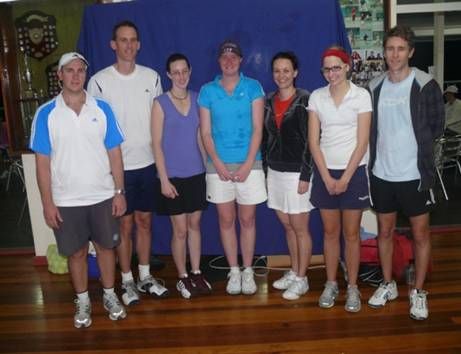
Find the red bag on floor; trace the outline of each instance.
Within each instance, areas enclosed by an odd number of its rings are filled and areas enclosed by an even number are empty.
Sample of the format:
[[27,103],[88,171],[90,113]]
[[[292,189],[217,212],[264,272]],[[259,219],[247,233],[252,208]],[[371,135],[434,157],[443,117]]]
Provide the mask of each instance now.
[[360,258],[360,263],[373,264],[379,264],[379,254],[378,247],[377,238],[372,238],[365,240],[361,241]]
[[[395,231],[393,238],[394,242],[393,259],[392,264],[393,276],[397,279],[401,279],[404,275],[407,268],[413,261],[413,248],[412,241],[406,236]],[[379,255],[377,237],[372,239],[368,239],[361,242],[361,249],[360,262],[368,264],[379,264]]]
[[406,235],[398,233],[395,230],[393,239],[394,239],[393,261],[392,268],[393,276],[397,279],[401,279],[405,275],[405,271],[414,260],[413,249],[413,245],[412,241]]

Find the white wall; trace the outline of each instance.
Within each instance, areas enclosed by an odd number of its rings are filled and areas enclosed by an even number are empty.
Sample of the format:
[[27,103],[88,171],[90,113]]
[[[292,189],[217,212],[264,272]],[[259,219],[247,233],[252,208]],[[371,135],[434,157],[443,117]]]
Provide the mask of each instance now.
[[53,232],[46,224],[43,216],[43,212],[40,195],[36,179],[36,171],[35,158],[34,154],[23,154],[22,157],[24,172],[27,195],[28,202],[34,243],[35,253],[36,256],[46,256],[46,251],[49,244],[56,243]]

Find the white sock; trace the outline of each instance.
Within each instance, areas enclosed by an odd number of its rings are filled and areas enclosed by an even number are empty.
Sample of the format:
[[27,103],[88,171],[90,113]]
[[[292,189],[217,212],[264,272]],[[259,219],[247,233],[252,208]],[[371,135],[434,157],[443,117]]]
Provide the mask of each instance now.
[[90,300],[88,291],[84,291],[86,292],[78,293],[76,294],[79,301],[79,302],[84,303],[89,302]]
[[253,273],[253,271],[252,267],[245,267],[244,271],[251,273]]
[[124,283],[131,281],[134,281],[133,275],[131,271],[130,271],[126,273],[121,272],[122,280],[123,284]]
[[139,278],[141,281],[145,279],[150,276],[150,266],[149,264],[145,265],[138,264],[139,274]]
[[114,289],[113,287],[111,288],[103,288],[104,293],[105,295],[109,295],[114,294]]
[[240,272],[240,268],[237,266],[232,266],[234,267],[230,267],[230,271],[233,273],[238,273]]
[[201,274],[201,273],[200,269],[196,270],[192,270],[191,273],[195,275]]

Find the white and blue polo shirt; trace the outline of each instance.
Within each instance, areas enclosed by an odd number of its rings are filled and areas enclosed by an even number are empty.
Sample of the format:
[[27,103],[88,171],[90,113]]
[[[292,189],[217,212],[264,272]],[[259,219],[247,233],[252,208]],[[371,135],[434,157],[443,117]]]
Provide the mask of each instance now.
[[[216,151],[220,159],[225,163],[242,163],[246,160],[250,146],[253,129],[252,102],[257,99],[264,97],[264,92],[259,82],[240,74],[240,79],[231,96],[226,92],[220,83],[222,77],[218,75],[215,80],[206,84],[201,88],[198,99],[198,104],[210,111],[211,127],[211,132]],[[261,160],[261,155],[259,151],[256,156],[256,160]]]
[[92,205],[113,197],[114,193],[114,182],[112,177],[108,155],[109,150],[121,144],[123,140],[123,135],[112,110],[108,103],[103,100],[94,98],[86,93],[86,100],[79,115],[67,106],[61,94],[38,108],[33,121],[31,134],[30,147],[33,151],[50,157],[52,195],[55,205],[64,207]]

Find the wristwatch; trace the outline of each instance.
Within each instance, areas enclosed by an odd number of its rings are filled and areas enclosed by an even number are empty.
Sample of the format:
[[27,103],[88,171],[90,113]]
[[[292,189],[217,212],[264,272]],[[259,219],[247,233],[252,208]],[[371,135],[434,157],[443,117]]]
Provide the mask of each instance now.
[[125,190],[123,189],[115,189],[114,192],[115,195],[120,194],[118,195],[123,195],[125,194]]

